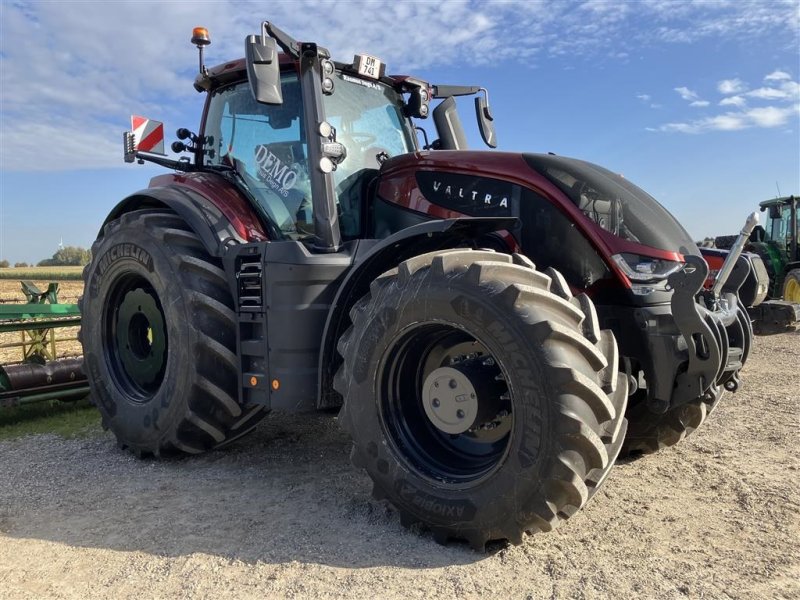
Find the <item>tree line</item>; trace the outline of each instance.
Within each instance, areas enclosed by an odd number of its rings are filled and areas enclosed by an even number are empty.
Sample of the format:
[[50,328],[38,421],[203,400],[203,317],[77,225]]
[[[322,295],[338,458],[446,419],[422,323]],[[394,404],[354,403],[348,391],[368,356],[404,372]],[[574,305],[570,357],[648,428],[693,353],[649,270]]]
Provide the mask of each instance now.
[[[49,258],[39,261],[35,266],[83,266],[87,264],[91,261],[91,251],[82,247],[70,246],[60,248]],[[0,260],[0,268],[8,268],[11,266],[8,260]],[[32,266],[25,262],[17,262],[13,266],[17,268]]]

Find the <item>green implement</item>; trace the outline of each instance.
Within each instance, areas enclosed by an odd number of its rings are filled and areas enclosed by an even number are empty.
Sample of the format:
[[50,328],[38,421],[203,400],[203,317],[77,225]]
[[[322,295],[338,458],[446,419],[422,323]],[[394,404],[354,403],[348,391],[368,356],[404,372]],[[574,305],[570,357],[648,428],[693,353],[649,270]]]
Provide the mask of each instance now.
[[77,304],[58,304],[58,283],[51,283],[43,293],[33,282],[21,282],[22,290],[28,300],[25,304],[0,304],[0,334],[19,332],[19,341],[0,341],[0,350],[21,349],[21,361],[0,365],[0,408],[53,399],[66,400],[76,400],[88,396],[89,389],[83,369],[83,357],[57,358],[57,344],[76,341],[78,337],[56,336],[55,330],[79,326],[81,321],[80,312]]

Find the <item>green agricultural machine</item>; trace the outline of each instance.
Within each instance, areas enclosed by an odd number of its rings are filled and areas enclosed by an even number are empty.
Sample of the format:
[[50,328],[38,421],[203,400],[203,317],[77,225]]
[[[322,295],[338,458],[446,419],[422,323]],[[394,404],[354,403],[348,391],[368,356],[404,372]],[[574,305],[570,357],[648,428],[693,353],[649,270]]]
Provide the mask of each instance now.
[[[21,282],[22,290],[27,299],[27,303],[0,304],[0,334],[12,333],[0,340],[0,350],[19,350],[19,360],[5,364],[0,364],[0,408],[10,407],[48,400],[77,400],[87,396],[89,389],[83,369],[83,360],[82,356],[62,358],[57,358],[57,345],[77,340],[76,336],[59,335],[66,328],[80,326],[80,314],[77,304],[62,304],[58,302],[58,283],[50,283],[47,290],[43,292],[31,282]],[[4,341],[15,333],[20,334],[16,340]]]
[[[764,226],[755,226],[744,251],[756,254],[761,258],[769,278],[769,285],[767,291],[767,301],[749,309],[749,313],[754,322],[754,332],[761,334],[780,333],[800,323],[800,234],[800,223],[798,216],[799,197],[793,195],[763,201],[759,204],[761,212],[767,212],[767,219]],[[737,236],[718,236],[715,241],[716,248],[729,249]],[[714,264],[708,262],[713,270]]]
[[798,221],[798,206],[800,199],[794,195],[765,201],[760,203],[761,212],[768,212],[768,221],[763,233],[757,230],[756,235],[761,237],[751,241],[751,251],[758,253],[764,262],[770,277],[769,298],[780,298],[793,303],[800,303],[800,249],[797,244],[800,236],[800,225]]

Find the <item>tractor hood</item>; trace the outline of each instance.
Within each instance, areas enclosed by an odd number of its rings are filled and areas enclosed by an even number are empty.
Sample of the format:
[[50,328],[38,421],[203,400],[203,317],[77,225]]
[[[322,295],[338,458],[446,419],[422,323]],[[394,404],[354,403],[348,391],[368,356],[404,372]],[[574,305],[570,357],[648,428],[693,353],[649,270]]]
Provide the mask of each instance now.
[[528,201],[531,192],[555,205],[583,230],[606,255],[627,252],[649,255],[670,260],[681,259],[678,255],[699,255],[699,250],[690,236],[674,217],[650,195],[621,176],[599,166],[585,161],[548,154],[440,150],[419,152],[391,158],[382,167],[379,195],[384,199],[439,218],[452,218],[460,215],[481,216],[520,216],[520,203]]

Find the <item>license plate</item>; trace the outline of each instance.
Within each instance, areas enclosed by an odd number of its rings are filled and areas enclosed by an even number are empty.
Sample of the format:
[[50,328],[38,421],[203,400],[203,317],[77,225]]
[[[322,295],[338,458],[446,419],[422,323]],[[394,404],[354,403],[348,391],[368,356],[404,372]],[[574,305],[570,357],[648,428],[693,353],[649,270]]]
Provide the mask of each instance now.
[[366,55],[358,55],[358,72],[360,75],[374,79],[378,79],[380,77],[381,65],[381,61],[375,57]]

